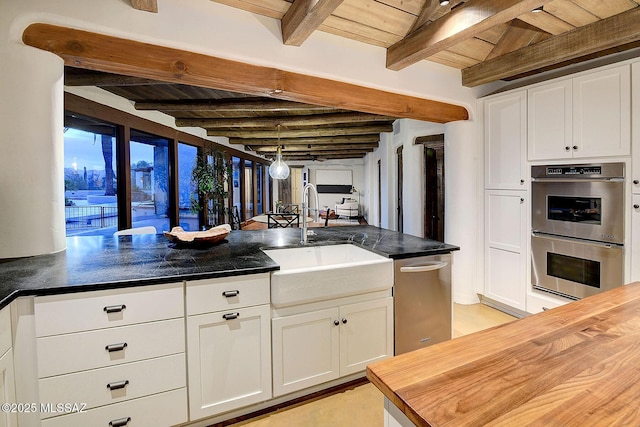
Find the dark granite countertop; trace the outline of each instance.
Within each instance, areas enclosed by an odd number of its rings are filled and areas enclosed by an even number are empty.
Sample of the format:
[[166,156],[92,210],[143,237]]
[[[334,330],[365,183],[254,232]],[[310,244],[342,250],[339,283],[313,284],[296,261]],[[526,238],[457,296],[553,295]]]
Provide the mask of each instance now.
[[[268,272],[279,269],[278,265],[262,252],[260,248],[271,248],[297,246],[300,240],[300,230],[295,228],[246,231],[232,231],[224,241],[209,247],[182,247],[172,244],[162,235],[104,236],[67,237],[67,249],[59,253],[31,257],[0,263],[0,309],[19,296],[55,294],[174,282],[180,281]],[[370,226],[342,226],[312,229],[318,234],[309,237],[309,245],[322,245],[352,242],[387,257],[397,259],[446,253],[460,249],[455,246]]]

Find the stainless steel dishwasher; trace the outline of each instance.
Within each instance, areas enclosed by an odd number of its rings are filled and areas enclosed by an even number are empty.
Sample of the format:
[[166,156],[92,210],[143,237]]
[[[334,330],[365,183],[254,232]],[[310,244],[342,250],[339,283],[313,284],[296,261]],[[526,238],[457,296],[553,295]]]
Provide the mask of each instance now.
[[428,256],[394,260],[395,280],[394,288],[395,346],[395,354],[401,354],[451,339],[452,335],[451,254]]

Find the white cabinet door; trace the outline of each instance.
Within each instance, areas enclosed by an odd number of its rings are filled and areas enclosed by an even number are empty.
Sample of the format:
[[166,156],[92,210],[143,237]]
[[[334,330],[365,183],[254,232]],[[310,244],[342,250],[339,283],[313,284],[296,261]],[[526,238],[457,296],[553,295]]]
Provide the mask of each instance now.
[[632,232],[631,255],[631,281],[640,281],[640,195],[634,195],[632,201],[632,210],[633,208],[631,224]]
[[485,152],[485,187],[495,189],[523,189],[528,175],[526,168],[526,160],[525,156],[527,133],[527,107],[526,90],[489,97],[484,100],[484,130]]
[[272,319],[273,381],[274,396],[278,396],[335,379],[339,377],[339,342],[340,326],[338,308],[331,308],[312,312]]
[[528,208],[527,193],[522,191],[504,191],[488,190],[485,194],[485,296],[512,307],[522,310],[526,310],[526,291],[527,285],[526,274],[527,258],[527,212]]
[[270,309],[268,305],[191,316],[187,320],[187,347],[190,415],[193,420],[213,415],[233,409],[266,400],[271,399],[270,314]]
[[342,306],[340,308],[340,375],[343,376],[365,370],[367,364],[382,359],[393,356],[393,297]]
[[[16,403],[14,374],[13,359],[13,354],[10,348],[0,359],[0,403],[4,404],[7,403]],[[2,411],[0,413],[0,427],[13,427],[17,426],[17,413],[9,411],[10,412]]]
[[529,89],[527,94],[528,106],[528,121],[527,125],[528,135],[528,156],[529,160],[559,159],[572,157],[572,130],[572,80],[568,79],[547,84]]
[[640,61],[632,64],[632,136],[633,140],[632,145],[633,152],[632,159],[632,188],[634,194],[640,194]]
[[625,65],[618,67],[583,75],[573,79],[573,150],[574,157],[590,157],[630,155],[630,116],[631,94],[630,65]]

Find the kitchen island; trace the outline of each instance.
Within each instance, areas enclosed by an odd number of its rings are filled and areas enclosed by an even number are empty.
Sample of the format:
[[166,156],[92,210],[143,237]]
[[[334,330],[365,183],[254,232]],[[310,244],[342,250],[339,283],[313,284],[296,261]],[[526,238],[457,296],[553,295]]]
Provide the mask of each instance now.
[[640,281],[516,321],[369,365],[366,375],[395,407],[389,406],[392,419],[388,425],[406,425],[409,420],[417,426],[544,425],[571,426],[640,425],[640,411],[637,404],[640,392]]

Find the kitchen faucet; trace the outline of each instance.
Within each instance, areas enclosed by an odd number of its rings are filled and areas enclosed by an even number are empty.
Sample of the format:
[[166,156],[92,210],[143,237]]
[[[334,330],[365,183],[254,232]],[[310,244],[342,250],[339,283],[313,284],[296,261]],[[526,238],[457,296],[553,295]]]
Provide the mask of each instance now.
[[306,244],[307,242],[308,235],[316,234],[312,231],[307,231],[307,217],[309,213],[309,209],[308,197],[309,189],[312,189],[315,196],[315,203],[316,209],[314,209],[314,222],[318,222],[318,211],[317,207],[319,206],[317,190],[313,184],[307,183],[304,187],[302,191],[302,215],[301,244]]

